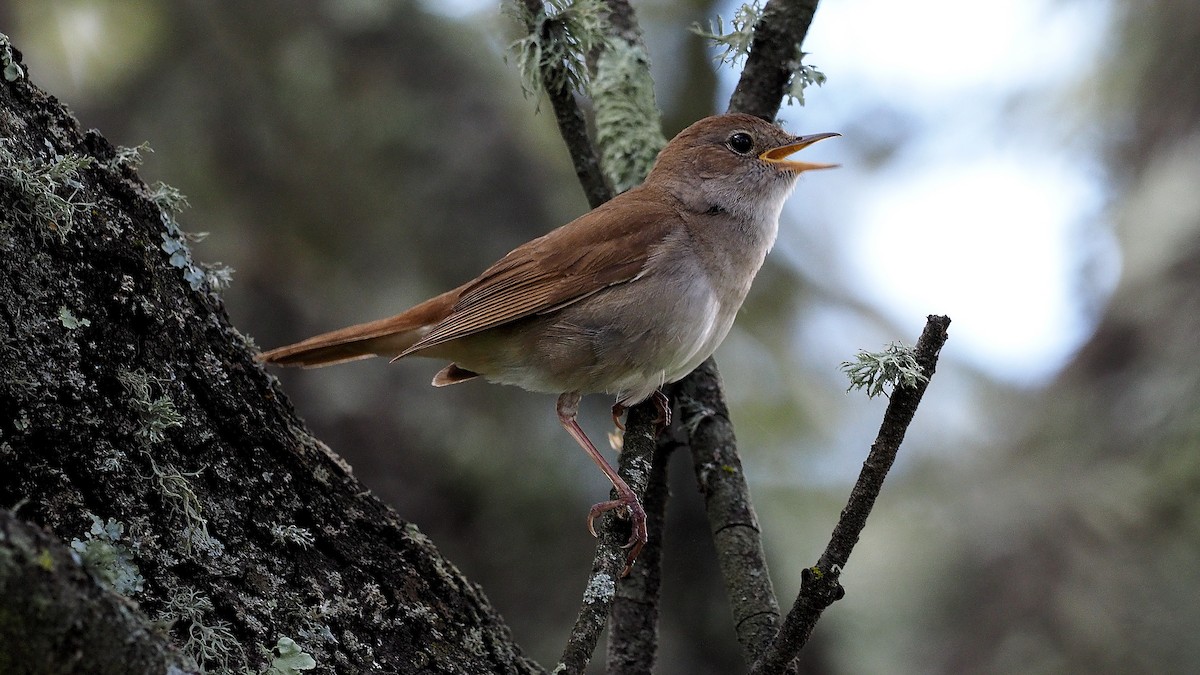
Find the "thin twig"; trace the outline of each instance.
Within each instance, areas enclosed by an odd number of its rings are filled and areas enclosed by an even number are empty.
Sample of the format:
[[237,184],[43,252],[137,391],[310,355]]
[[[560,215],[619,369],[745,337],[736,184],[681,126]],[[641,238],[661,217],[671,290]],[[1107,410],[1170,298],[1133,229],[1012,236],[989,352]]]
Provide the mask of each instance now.
[[[597,153],[588,134],[586,120],[575,99],[574,94],[566,83],[568,79],[557,70],[563,68],[562,64],[551,63],[545,64],[542,74],[542,83],[553,108],[560,133],[567,146],[576,174],[591,208],[595,208],[610,199],[613,195],[602,171]],[[541,0],[522,0],[528,11],[527,16],[534,17],[533,23],[526,26],[528,32],[542,31],[541,39],[555,39],[548,33],[552,24],[544,21],[538,25],[536,18],[545,16],[545,9]]]
[[[626,564],[623,545],[627,540],[626,528],[618,526],[611,512],[600,521],[600,539],[578,617],[567,640],[560,662],[565,673],[582,673],[591,659],[615,597],[616,584]],[[613,195],[602,171],[598,155],[588,134],[586,121],[573,93],[567,86],[553,84],[568,82],[561,71],[562,64],[547,63],[541,74],[542,82],[553,107],[560,132],[571,156],[580,183],[592,209],[609,200]],[[636,440],[642,427],[637,422],[636,407],[630,411],[631,415],[626,449],[622,454],[618,471],[639,498],[644,494],[654,444],[652,440],[644,444]],[[531,21],[526,27],[529,32],[542,31],[541,40],[553,40],[562,37],[550,34],[550,22],[538,20],[545,17],[545,7],[541,0],[521,0]],[[645,429],[651,429],[653,422],[646,422]]]
[[[897,387],[892,394],[878,434],[850,496],[835,527],[829,543],[816,565],[804,571],[800,592],[779,633],[752,670],[751,674],[764,675],[776,673],[793,660],[807,641],[823,610],[845,594],[838,580],[859,537],[928,384],[928,379],[910,387]],[[933,377],[940,351],[947,338],[948,317],[931,315],[915,347],[916,359],[927,379]]]
[[798,59],[798,50],[806,35],[817,6],[817,0],[769,0],[754,30],[754,38],[741,76],[729,103],[730,112],[743,112],[772,121],[779,110],[786,86]]
[[779,609],[769,575],[759,526],[736,447],[735,439],[715,362],[711,357],[673,388],[680,409],[679,422],[686,433],[700,490],[704,497],[706,510],[720,568],[733,614],[737,637],[747,664],[753,663],[775,634],[778,626]]

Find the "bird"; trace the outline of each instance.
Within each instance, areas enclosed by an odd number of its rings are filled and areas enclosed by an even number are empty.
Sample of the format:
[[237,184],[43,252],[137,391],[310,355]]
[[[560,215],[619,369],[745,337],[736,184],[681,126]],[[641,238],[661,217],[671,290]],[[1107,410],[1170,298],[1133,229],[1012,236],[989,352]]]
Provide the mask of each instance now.
[[259,354],[261,362],[283,366],[319,367],[377,356],[398,359],[416,355],[449,362],[431,380],[436,388],[479,378],[557,396],[556,412],[561,425],[612,482],[617,498],[594,504],[587,514],[587,527],[595,537],[594,519],[612,509],[632,521],[623,576],[627,574],[647,540],[645,513],[635,494],[596,448],[576,421],[582,395],[600,393],[614,395],[613,418],[616,424],[626,407],[654,398],[662,425],[669,421],[670,407],[661,388],[686,376],[713,353],[727,335],[757,273],[776,240],[780,212],[801,173],[838,165],[797,161],[792,154],[837,133],[796,136],[759,117],[735,112],[703,118],[684,129],[663,147],[645,181],[551,232],[518,246],[472,280],[391,317],[334,330]]

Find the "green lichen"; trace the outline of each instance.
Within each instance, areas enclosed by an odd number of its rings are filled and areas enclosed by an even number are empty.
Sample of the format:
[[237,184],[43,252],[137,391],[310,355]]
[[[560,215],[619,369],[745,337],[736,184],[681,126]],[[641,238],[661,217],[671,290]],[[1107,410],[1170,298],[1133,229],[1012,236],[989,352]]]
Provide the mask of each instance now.
[[181,535],[186,551],[190,553],[197,549],[213,557],[218,557],[224,554],[224,543],[209,534],[207,518],[204,516],[203,507],[189,479],[198,477],[203,470],[192,472],[182,472],[168,464],[160,468],[153,458],[148,455],[153,477],[157,483],[159,492],[165,499],[170,518],[183,518],[184,526]]
[[741,5],[734,13],[727,32],[723,17],[719,15],[705,27],[697,23],[692,25],[691,31],[723,50],[715,58],[718,62],[732,66],[744,59],[748,55],[754,36],[754,29],[763,12],[756,1]]
[[176,589],[169,596],[166,604],[155,616],[156,622],[172,630],[179,640],[182,651],[192,657],[201,667],[202,672],[229,673],[229,663],[235,656],[244,660],[245,654],[231,630],[231,624],[221,619],[211,618],[215,608],[210,598],[193,589]]
[[25,71],[22,65],[17,63],[15,55],[13,54],[11,42],[7,35],[0,33],[0,65],[3,78],[7,81],[12,82],[25,77]]
[[590,51],[605,40],[602,29],[604,9],[599,0],[550,0],[538,4],[541,10],[536,14],[531,13],[522,1],[515,0],[505,4],[505,11],[519,21],[528,34],[512,43],[509,49],[515,56],[526,96],[536,96],[548,88],[557,90],[563,88],[580,93],[586,93],[588,76],[586,57]]
[[159,208],[169,213],[173,216],[181,213],[185,210],[190,207],[187,197],[178,189],[163,182],[158,181],[150,191],[150,197]]
[[64,241],[73,228],[76,211],[95,205],[77,199],[84,187],[80,181],[81,171],[95,164],[93,158],[78,154],[54,155],[45,161],[35,158],[19,157],[12,151],[10,139],[0,139],[0,188],[12,191],[12,213],[0,216],[0,224],[13,225],[9,217],[31,226],[42,226],[55,233]]
[[142,164],[142,152],[153,152],[148,142],[144,142],[134,147],[118,146],[114,155],[105,165],[110,169],[116,169],[122,167],[127,167],[132,169],[136,169]]
[[803,58],[809,54],[797,47],[795,56],[789,65],[792,73],[786,86],[785,93],[789,103],[795,102],[802,107],[805,103],[805,90],[811,85],[822,86],[826,81],[828,77],[814,66],[802,64]]
[[176,216],[189,206],[187,199],[179,190],[159,181],[151,191],[150,197],[160,209],[161,219],[165,230],[161,235],[163,242],[160,248],[169,255],[169,264],[182,270],[184,278],[194,292],[206,289],[213,294],[219,293],[232,282],[233,269],[220,263],[208,264],[194,262],[189,244],[201,241],[207,237],[207,233],[187,233],[178,224]]
[[644,52],[622,41],[614,41],[608,45],[597,61],[596,73],[592,86],[598,144],[604,171],[617,192],[622,192],[641,183],[666,141],[661,132],[660,116],[655,101],[652,81],[649,77],[649,66]]
[[63,326],[69,330],[73,330],[81,327],[86,327],[91,325],[90,319],[84,318],[77,318],[67,307],[63,306],[59,308],[59,319]]
[[[141,591],[145,581],[133,560],[133,554],[129,545],[124,544],[124,524],[111,519],[106,522],[91,514],[93,523],[89,531],[85,533],[83,539],[73,539],[70,543],[70,547],[81,563],[99,583],[125,596],[130,596]],[[137,549],[137,544],[132,542],[133,549]]]
[[616,585],[615,579],[610,575],[603,573],[599,573],[592,576],[589,580],[583,595],[583,601],[587,604],[592,604],[596,602],[607,602],[615,595]]
[[144,440],[152,444],[162,442],[168,429],[181,427],[184,419],[166,393],[155,397],[154,390],[163,391],[169,381],[149,374],[141,369],[134,371],[124,371],[118,374],[118,379],[129,396],[129,402],[137,413],[141,423],[137,435]]
[[[720,50],[714,59],[719,63],[737,66],[748,56],[754,37],[754,28],[762,17],[763,10],[757,0],[738,7],[731,19],[727,30],[723,19],[719,15],[706,27],[693,23],[692,32],[709,41]],[[803,64],[803,58],[809,55],[797,43],[794,57],[788,64],[790,75],[784,91],[788,103],[805,104],[804,90],[811,85],[821,86],[826,82],[827,76],[814,66]]]
[[279,542],[283,544],[293,544],[298,546],[303,549],[309,549],[315,544],[315,538],[310,530],[294,525],[283,525],[275,522],[270,530],[273,537]]
[[881,394],[888,396],[886,388],[905,387],[915,387],[920,383],[929,381],[916,360],[913,349],[897,342],[893,342],[880,352],[859,351],[854,361],[844,361],[839,368],[848,375],[850,382],[847,392],[856,389],[864,389],[870,399]]
[[263,648],[263,652],[271,660],[267,669],[261,675],[295,675],[300,672],[314,669],[317,665],[315,659],[309,654],[303,651],[295,641],[287,637],[280,637],[273,651]]

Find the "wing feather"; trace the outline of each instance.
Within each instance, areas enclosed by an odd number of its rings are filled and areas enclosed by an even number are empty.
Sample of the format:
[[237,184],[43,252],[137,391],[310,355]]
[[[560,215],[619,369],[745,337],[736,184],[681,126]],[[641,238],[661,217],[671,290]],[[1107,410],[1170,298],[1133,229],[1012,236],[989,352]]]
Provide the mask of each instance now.
[[462,289],[450,313],[433,327],[428,334],[405,351],[402,356],[536,314],[559,309],[610,286],[630,281],[640,276],[653,250],[681,219],[671,201],[640,188],[623,194],[566,225],[515,249]]

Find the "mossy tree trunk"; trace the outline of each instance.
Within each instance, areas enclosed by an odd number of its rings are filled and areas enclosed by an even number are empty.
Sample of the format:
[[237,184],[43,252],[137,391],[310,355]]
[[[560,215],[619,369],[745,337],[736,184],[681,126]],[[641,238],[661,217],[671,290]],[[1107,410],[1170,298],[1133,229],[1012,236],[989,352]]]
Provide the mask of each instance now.
[[[9,509],[0,531],[0,548],[0,667],[3,672],[102,672],[102,663],[116,663],[112,672],[161,672],[163,662],[188,668],[256,672],[315,664],[314,672],[532,672],[540,669],[522,655],[486,598],[418,531],[370,494],[337,456],[307,432],[276,383],[253,359],[254,350],[229,322],[216,291],[222,275],[193,261],[170,209],[174,197],[168,188],[149,189],[136,175],[136,156],[113,147],[96,131],[83,132],[61,104],[29,83],[17,52],[0,43],[10,79],[0,80],[0,407],[0,508]],[[83,562],[102,587],[97,593],[62,593],[81,584],[76,559]],[[131,640],[152,646],[141,670],[122,652]],[[67,612],[46,612],[76,596],[91,599]],[[56,639],[38,642],[22,637],[35,626]],[[46,596],[29,578],[61,590]],[[43,528],[63,543],[43,538],[29,524]],[[68,668],[59,658],[63,653],[81,656]],[[130,620],[128,624],[109,619],[114,611]],[[164,645],[182,645],[184,657]],[[81,629],[104,625],[106,633]]]

